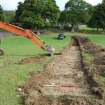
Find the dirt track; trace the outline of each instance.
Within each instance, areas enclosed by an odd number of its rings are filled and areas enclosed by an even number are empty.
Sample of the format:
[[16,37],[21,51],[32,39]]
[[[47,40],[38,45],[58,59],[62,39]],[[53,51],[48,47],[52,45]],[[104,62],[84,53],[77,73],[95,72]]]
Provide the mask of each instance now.
[[[81,60],[82,60],[81,56],[80,47],[75,44],[69,46],[63,51],[62,55],[57,56],[46,68],[46,71],[50,72],[48,78],[45,71],[44,75],[43,73],[38,76],[33,77],[30,84],[26,84],[26,87],[23,89],[28,92],[28,97],[26,94],[25,97],[25,104],[28,105],[104,105],[100,99],[99,100],[97,95],[93,95],[91,90],[92,90],[90,86],[87,81],[87,77],[84,72],[84,68],[82,67]],[[33,85],[34,84],[36,85]]]
[[44,86],[41,91],[42,91],[44,95],[51,95],[56,96],[63,95],[67,94],[65,95],[78,96],[87,96],[91,95],[89,87],[87,83],[86,84],[86,80],[83,72],[82,69],[80,62],[81,62],[80,54],[78,46],[72,46],[66,50],[63,54],[63,55],[60,56],[56,59],[55,60],[50,66],[52,66],[51,71],[53,71],[53,73],[54,77],[47,82],[49,83],[44,84]]

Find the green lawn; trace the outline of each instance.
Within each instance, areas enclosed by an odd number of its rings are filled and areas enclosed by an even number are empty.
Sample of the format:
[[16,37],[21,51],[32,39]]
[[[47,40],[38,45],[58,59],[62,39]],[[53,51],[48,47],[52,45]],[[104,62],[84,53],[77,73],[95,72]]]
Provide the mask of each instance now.
[[[0,58],[0,105],[22,105],[21,102],[21,98],[18,97],[16,90],[17,86],[22,85],[24,84],[26,80],[30,77],[29,73],[33,71],[36,72],[43,69],[43,66],[48,63],[51,59],[51,57],[47,57],[49,58],[43,62],[39,63],[24,64],[22,65],[17,64],[18,62],[24,58],[26,58],[36,56],[43,54],[47,53],[46,52],[36,47],[36,45],[34,45],[27,39],[20,37],[14,36],[10,36],[2,39],[2,43],[0,46],[1,47],[4,49],[5,53],[5,55],[1,57]],[[45,41],[49,44],[54,46],[56,48],[56,52],[58,52],[62,50],[70,41],[70,37],[71,33],[67,33],[67,38],[64,40],[58,40],[56,39],[56,35],[43,35],[42,34],[41,39]],[[92,41],[98,44],[105,46],[105,36],[103,35],[84,35],[88,37],[92,40]]]
[[88,38],[95,43],[104,47],[105,47],[105,35],[97,34],[99,35],[93,35],[89,34],[91,35],[87,35]]
[[[10,36],[2,39],[2,44],[0,46],[1,47],[4,49],[5,53],[5,55],[0,57],[0,105],[22,105],[21,98],[18,97],[16,90],[17,86],[22,85],[24,84],[26,80],[30,77],[29,73],[33,71],[36,72],[42,69],[45,64],[51,60],[51,57],[50,57],[46,60],[43,62],[39,63],[25,64],[21,65],[17,64],[21,59],[31,57],[40,55],[45,53],[47,53],[42,50],[38,48],[34,45],[27,39],[20,37],[14,36]],[[48,44],[52,45],[56,48],[56,52],[58,52],[64,48],[70,41],[70,37],[68,35],[66,39],[62,41],[63,40],[57,40],[55,35],[44,35],[40,37],[42,39],[48,43]]]

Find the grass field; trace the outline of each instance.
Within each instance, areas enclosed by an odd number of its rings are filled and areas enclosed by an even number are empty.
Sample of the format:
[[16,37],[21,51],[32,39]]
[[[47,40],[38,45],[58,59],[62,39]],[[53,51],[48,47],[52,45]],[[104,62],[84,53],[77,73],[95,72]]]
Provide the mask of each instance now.
[[[40,63],[36,63],[26,64],[21,65],[17,64],[18,62],[24,58],[32,57],[47,53],[35,46],[37,45],[34,45],[28,40],[24,38],[20,37],[13,36],[9,36],[2,39],[2,45],[1,43],[0,47],[4,49],[5,53],[5,55],[0,57],[0,105],[22,105],[22,101],[21,100],[17,94],[16,90],[19,85],[23,85],[28,78],[30,77],[29,73],[33,71],[36,72],[43,69],[43,66],[49,62],[51,58],[50,56],[47,60],[46,60]],[[68,35],[67,38],[65,40],[61,41],[62,40],[57,40],[55,35],[51,35],[47,36],[48,35],[44,35],[40,37],[42,38],[41,39],[45,41],[49,44],[54,46],[56,48],[56,52],[58,52],[64,48],[69,42],[70,41],[70,37]]]
[[[42,50],[38,48],[34,45],[27,39],[20,37],[13,36],[9,36],[2,39],[2,43],[0,46],[0,47],[4,49],[5,53],[5,55],[1,57],[0,58],[0,105],[22,105],[22,101],[21,100],[18,96],[16,90],[19,85],[23,85],[28,78],[30,77],[29,73],[33,71],[36,72],[43,69],[43,66],[48,63],[51,59],[51,57],[48,57],[48,59],[40,63],[22,64],[23,65],[16,64],[24,58],[33,57],[41,55],[47,53]],[[66,39],[62,41],[63,40],[58,40],[56,39],[56,35],[43,35],[42,34],[41,39],[45,41],[49,44],[54,46],[56,48],[56,52],[58,52],[62,50],[70,41],[70,37],[68,34],[66,38]],[[88,37],[89,37],[92,41],[103,46],[105,46],[105,36],[103,35],[84,35]],[[71,35],[71,33],[69,34]]]
[[97,44],[102,46],[105,47],[105,35],[103,35],[99,34],[101,35],[91,35],[87,36],[87,37]]

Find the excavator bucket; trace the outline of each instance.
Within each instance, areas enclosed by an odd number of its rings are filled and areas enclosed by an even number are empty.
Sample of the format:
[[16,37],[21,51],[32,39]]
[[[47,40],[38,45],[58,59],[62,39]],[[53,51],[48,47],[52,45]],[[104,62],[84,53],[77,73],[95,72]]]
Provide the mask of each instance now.
[[55,48],[50,45],[45,45],[44,49],[49,53],[49,55],[53,56],[55,51]]

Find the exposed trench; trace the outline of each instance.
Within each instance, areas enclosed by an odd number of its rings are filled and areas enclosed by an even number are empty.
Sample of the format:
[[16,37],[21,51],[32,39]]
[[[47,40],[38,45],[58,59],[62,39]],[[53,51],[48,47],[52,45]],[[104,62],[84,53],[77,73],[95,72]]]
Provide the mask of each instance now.
[[67,94],[65,95],[78,96],[87,96],[91,95],[89,87],[87,83],[86,79],[82,70],[81,57],[79,47],[76,42],[75,44],[72,44],[74,45],[68,47],[61,56],[60,56],[50,65],[53,67],[49,69],[52,71],[53,71],[53,78],[48,81],[48,83],[44,84],[44,85],[41,91],[42,91],[44,95],[49,95],[58,96],[56,97]]
[[[79,41],[77,39],[73,38],[72,43],[63,51],[62,55],[57,56],[51,63],[47,65],[45,69],[46,69],[43,73],[37,74],[40,76],[34,76],[32,79],[34,78],[33,82],[29,84],[25,84],[27,85],[24,87],[24,92],[25,104],[28,105],[104,105],[99,95],[93,94],[91,84],[89,81],[90,80],[87,75],[87,73],[84,68],[83,62],[82,53]],[[34,86],[32,85],[35,84]]]

